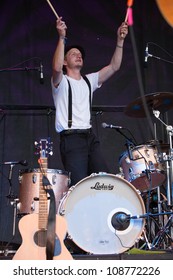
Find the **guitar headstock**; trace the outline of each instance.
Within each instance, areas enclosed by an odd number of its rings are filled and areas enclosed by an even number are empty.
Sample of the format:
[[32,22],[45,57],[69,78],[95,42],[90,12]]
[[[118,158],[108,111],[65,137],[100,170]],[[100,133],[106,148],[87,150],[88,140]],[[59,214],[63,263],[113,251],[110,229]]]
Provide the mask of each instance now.
[[50,138],[42,138],[44,139],[40,139],[38,143],[37,141],[34,142],[36,150],[35,154],[40,155],[40,158],[48,158],[49,155],[53,155],[53,144],[54,143],[50,142]]

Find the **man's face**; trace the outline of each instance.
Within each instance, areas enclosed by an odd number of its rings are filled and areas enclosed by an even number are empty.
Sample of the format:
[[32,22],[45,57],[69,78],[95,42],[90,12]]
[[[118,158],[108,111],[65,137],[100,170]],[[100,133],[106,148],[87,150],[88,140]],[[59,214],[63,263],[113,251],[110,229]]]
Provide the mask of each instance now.
[[83,64],[83,61],[81,52],[76,48],[73,48],[69,50],[66,54],[64,60],[64,65],[70,68],[76,67],[81,68],[82,68]]

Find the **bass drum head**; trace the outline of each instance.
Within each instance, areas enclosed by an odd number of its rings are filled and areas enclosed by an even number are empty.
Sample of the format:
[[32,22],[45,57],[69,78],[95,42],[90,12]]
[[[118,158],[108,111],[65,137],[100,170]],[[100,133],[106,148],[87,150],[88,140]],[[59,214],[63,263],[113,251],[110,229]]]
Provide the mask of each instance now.
[[145,213],[145,207],[142,199],[135,188],[135,187],[125,180],[115,175],[104,173],[97,173],[99,174],[94,174],[82,180],[73,187],[70,188],[66,195],[62,200],[60,204],[59,211],[60,214],[65,216],[68,227],[68,234],[71,240],[81,249],[86,252],[94,254],[118,254],[128,250],[133,246],[142,233],[144,225],[144,219],[135,219],[128,221],[128,225],[126,224],[123,229],[115,229],[113,225],[113,219],[117,213],[123,213],[131,215],[141,215]]

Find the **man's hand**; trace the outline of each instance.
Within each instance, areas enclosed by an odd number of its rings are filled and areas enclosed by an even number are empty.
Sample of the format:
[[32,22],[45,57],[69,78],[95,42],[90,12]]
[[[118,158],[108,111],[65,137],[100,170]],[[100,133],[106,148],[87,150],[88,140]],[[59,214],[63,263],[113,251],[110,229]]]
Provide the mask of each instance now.
[[128,26],[127,22],[123,22],[119,28],[118,27],[117,35],[119,40],[124,40],[128,33]]
[[66,37],[66,33],[67,27],[64,21],[62,21],[62,17],[61,16],[58,20],[57,18],[56,24],[56,28],[59,34],[59,36]]

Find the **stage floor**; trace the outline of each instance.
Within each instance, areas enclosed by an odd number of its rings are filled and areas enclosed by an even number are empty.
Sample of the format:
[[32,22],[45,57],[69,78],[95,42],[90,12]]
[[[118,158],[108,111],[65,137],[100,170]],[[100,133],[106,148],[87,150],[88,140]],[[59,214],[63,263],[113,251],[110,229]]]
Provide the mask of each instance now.
[[[166,250],[148,251],[135,249],[131,249],[131,250],[122,254],[99,254],[101,255],[93,254],[72,254],[74,260],[173,260],[173,250]],[[5,252],[0,251],[0,260],[12,260],[13,257],[15,253],[14,251],[6,251],[6,254],[3,253]]]

